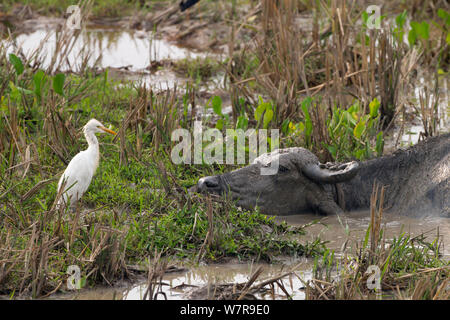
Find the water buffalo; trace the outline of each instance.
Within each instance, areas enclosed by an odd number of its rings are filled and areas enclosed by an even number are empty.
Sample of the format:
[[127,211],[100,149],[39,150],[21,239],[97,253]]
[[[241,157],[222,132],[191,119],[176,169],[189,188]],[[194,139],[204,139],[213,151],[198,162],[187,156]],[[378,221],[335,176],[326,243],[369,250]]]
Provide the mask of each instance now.
[[[287,215],[313,211],[323,214],[334,214],[352,210],[369,208],[374,181],[386,187],[384,202],[385,210],[395,210],[398,214],[419,215],[435,215],[450,216],[450,132],[423,141],[405,150],[399,150],[392,154],[362,162],[334,163],[321,164],[316,156],[306,149],[302,148],[281,149],[258,157],[251,165],[224,174],[201,178],[191,191],[203,193],[230,194],[239,206],[248,209],[253,209],[257,206],[264,214]],[[273,175],[261,175],[261,168],[269,165],[276,158],[279,162],[278,172]]]

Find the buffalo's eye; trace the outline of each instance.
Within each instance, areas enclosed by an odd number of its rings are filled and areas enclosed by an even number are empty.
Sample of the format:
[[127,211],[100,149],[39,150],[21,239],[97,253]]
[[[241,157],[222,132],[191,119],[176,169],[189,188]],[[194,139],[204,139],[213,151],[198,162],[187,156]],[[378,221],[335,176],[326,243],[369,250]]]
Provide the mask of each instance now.
[[279,165],[278,171],[282,173],[290,171],[289,170],[289,169],[281,165]]

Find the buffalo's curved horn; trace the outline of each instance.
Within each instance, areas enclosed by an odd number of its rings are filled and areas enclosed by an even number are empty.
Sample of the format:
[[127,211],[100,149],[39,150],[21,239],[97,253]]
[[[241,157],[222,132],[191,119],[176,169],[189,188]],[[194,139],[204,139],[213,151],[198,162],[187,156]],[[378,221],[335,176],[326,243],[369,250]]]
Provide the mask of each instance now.
[[302,172],[309,178],[317,182],[324,183],[337,183],[347,181],[353,178],[357,173],[359,169],[359,163],[355,161],[342,164],[311,164],[306,166],[302,168]]

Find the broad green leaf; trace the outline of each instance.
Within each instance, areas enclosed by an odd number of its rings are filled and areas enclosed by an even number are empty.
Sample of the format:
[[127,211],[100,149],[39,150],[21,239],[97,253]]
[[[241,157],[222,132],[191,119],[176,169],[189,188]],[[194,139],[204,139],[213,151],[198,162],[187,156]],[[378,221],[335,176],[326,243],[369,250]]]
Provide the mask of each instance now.
[[365,11],[363,11],[361,17],[363,22],[363,26],[364,24],[366,27],[367,23],[369,16],[367,12]]
[[359,105],[357,102],[355,103],[348,108],[347,111],[348,112],[351,114],[356,113],[359,111]]
[[307,97],[302,101],[301,106],[303,111],[308,110],[312,102],[312,98],[308,96],[309,97]]
[[9,83],[11,91],[10,95],[13,100],[17,100],[21,98],[22,94],[32,94],[33,92],[27,89],[21,87],[15,86],[13,82],[11,80]]
[[440,8],[439,8],[437,12],[437,14],[440,18],[444,20],[445,23],[448,27],[450,24],[450,14],[446,11]]
[[312,98],[310,97],[306,97],[302,102],[301,107],[303,111],[305,118],[304,124],[305,130],[305,134],[306,138],[309,138],[312,132],[313,127],[312,124],[312,123],[308,109],[311,104],[312,100]]
[[34,88],[34,92],[40,103],[41,97],[42,85],[43,85],[45,73],[41,70],[39,70],[34,74],[33,78]]
[[370,102],[369,107],[370,111],[370,115],[372,118],[376,118],[378,116],[378,112],[380,105],[380,103],[377,98],[375,98]]
[[248,118],[244,115],[242,115],[238,117],[236,125],[236,129],[239,129],[246,130],[248,126]]
[[410,23],[411,29],[415,31],[417,33],[420,24],[416,21],[411,21]]
[[63,91],[65,79],[65,75],[63,73],[59,73],[53,77],[53,90],[58,94],[62,96],[64,96],[64,91]]
[[371,117],[370,114],[365,114],[367,115],[363,115],[360,119],[360,121],[364,122],[367,126],[368,125],[368,121],[369,121]]
[[216,128],[219,130],[222,130],[223,128],[223,119],[218,119],[216,124]]
[[360,149],[355,152],[355,157],[360,160],[363,158],[365,151],[364,149]]
[[429,39],[429,24],[426,22],[419,23],[415,21],[412,21],[411,24],[411,29],[410,34],[412,30],[413,31],[414,31],[415,36],[427,40]]
[[218,96],[214,96],[211,101],[211,104],[214,112],[218,115],[222,115],[222,101],[220,97]]
[[337,150],[336,146],[331,145],[327,145],[329,146],[326,146],[327,150],[329,151],[333,158],[336,158],[337,154]]
[[12,53],[10,53],[9,56],[9,60],[13,66],[18,76],[22,74],[24,70],[24,67],[22,62],[21,59]]
[[415,45],[417,38],[417,37],[416,33],[414,29],[411,29],[408,34],[408,42],[410,46],[411,47]]
[[308,119],[305,120],[305,135],[307,138],[311,136],[313,128],[312,122],[309,117]]
[[429,25],[428,23],[424,21],[419,26],[419,36],[424,39],[427,40],[429,39]]
[[273,112],[270,108],[268,111],[267,109],[264,115],[263,124],[263,128],[266,129],[267,129],[267,128],[273,117]]
[[20,87],[17,87],[17,89],[21,92],[25,94],[33,94],[33,91]]
[[9,82],[10,91],[10,95],[11,99],[16,101],[20,99],[21,95],[19,91],[12,81]]
[[397,25],[399,29],[403,29],[404,24],[406,20],[407,12],[405,9],[401,14],[397,15],[395,19]]
[[267,139],[268,145],[270,150],[273,150],[274,149],[272,145],[272,141],[271,137],[267,137]]
[[361,139],[362,134],[365,128],[365,122],[361,121],[359,121],[357,125],[355,127],[353,131],[354,136],[358,139]]
[[376,145],[375,149],[377,153],[378,156],[381,156],[383,152],[384,146],[383,132],[381,131],[380,131],[377,136],[376,141]]
[[281,129],[282,127],[282,133],[286,135],[287,134],[289,133],[289,127],[290,121],[289,119],[285,119],[282,124]]
[[345,120],[348,121],[346,122],[352,126],[352,127],[355,126],[358,119],[358,117],[356,112],[351,113],[347,111],[344,111],[343,115]]
[[260,103],[256,109],[254,114],[255,118],[255,120],[259,123],[263,114],[266,109],[266,105],[264,103]]

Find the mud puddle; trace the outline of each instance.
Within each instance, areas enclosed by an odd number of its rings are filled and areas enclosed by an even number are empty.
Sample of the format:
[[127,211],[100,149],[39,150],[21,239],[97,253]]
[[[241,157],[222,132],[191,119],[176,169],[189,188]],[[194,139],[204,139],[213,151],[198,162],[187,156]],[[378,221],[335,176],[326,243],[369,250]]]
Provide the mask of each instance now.
[[[265,290],[255,295],[256,298],[272,300],[287,299],[286,292],[293,300],[301,300],[305,299],[302,282],[311,279],[312,260],[303,258],[293,260],[287,259],[284,264],[244,263],[230,263],[195,267],[187,271],[165,274],[160,291],[155,298],[160,299],[175,300],[184,299],[207,299],[213,295],[215,290],[222,285],[247,283],[252,275],[258,267],[262,267],[263,271],[254,284],[262,283],[278,277],[283,274],[290,273],[278,281],[283,285],[284,290],[278,285],[274,285],[272,290]],[[50,299],[98,300],[143,300],[147,288],[146,281],[127,286],[87,289],[83,289],[75,293],[58,294],[52,295]]]

